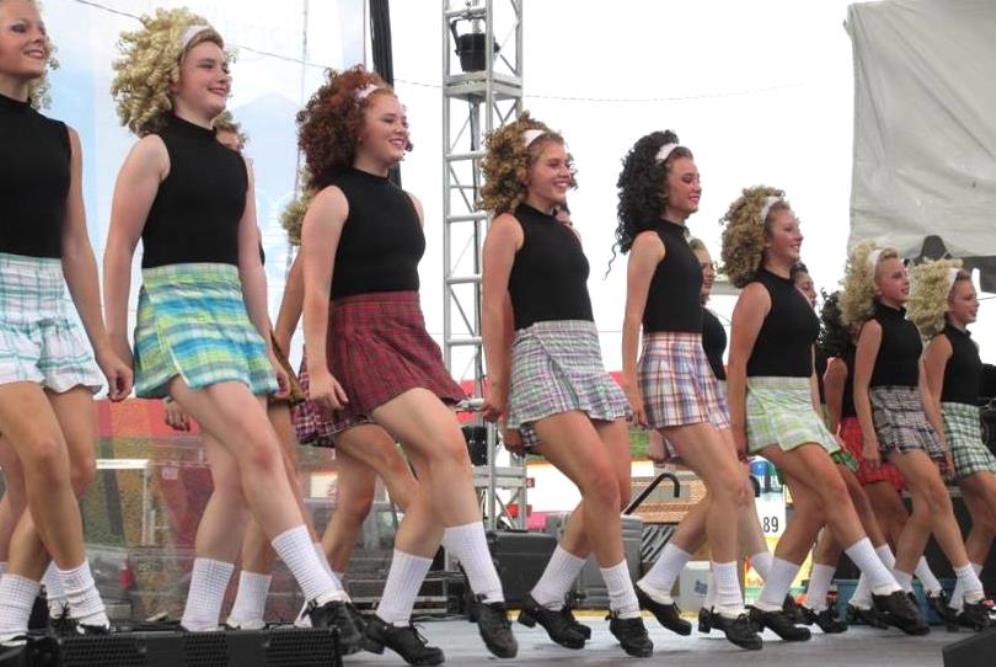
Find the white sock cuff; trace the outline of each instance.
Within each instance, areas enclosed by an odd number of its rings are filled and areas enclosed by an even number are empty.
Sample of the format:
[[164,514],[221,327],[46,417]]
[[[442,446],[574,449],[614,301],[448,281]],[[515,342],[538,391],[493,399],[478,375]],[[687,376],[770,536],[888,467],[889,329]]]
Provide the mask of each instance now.
[[891,569],[894,568],[896,560],[893,552],[888,543],[884,544],[874,548],[875,552],[883,563],[884,564]]

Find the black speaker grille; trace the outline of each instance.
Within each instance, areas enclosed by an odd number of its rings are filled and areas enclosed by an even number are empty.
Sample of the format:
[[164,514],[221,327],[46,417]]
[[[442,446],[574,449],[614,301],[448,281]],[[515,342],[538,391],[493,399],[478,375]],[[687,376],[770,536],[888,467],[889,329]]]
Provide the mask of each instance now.
[[337,664],[335,645],[331,632],[320,630],[300,630],[296,629],[271,631],[266,648],[266,664],[270,667],[326,667],[331,664]]

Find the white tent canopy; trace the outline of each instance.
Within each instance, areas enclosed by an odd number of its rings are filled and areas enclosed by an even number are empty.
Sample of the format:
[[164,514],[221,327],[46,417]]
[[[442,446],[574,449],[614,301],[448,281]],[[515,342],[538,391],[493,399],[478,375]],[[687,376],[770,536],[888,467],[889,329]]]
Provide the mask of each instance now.
[[855,112],[853,178],[851,200],[851,241],[872,238],[894,246],[907,256],[919,256],[926,237],[938,236],[952,256],[977,259],[968,263],[983,268],[983,284],[996,284],[996,85],[996,8],[990,0],[891,0],[850,6],[847,25],[853,43],[855,78]]

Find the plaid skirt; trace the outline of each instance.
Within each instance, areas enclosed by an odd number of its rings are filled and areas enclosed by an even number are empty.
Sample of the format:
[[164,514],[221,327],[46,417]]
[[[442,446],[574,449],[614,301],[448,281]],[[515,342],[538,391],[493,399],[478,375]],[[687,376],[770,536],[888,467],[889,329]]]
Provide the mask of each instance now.
[[952,453],[956,477],[961,479],[980,472],[996,473],[996,458],[984,443],[979,408],[973,405],[950,402],[942,402],[941,406],[946,442]]
[[649,426],[656,429],[708,422],[720,430],[729,428],[729,412],[725,398],[702,347],[701,334],[677,332],[656,332],[645,335],[638,373],[646,413]]
[[874,426],[878,437],[881,455],[885,459],[894,451],[904,453],[921,449],[939,464],[944,464],[944,452],[937,434],[928,421],[923,408],[922,398],[918,387],[898,386],[877,386],[869,390]]
[[446,404],[455,404],[465,399],[465,394],[446,369],[438,346],[426,330],[417,291],[399,291],[360,294],[334,300],[326,341],[329,369],[345,390],[349,401],[335,420],[354,422],[361,418],[368,418],[373,409],[414,388],[424,388],[434,393]]
[[103,378],[97,367],[89,344],[77,321],[74,307],[67,294],[61,260],[0,253],[0,384],[19,382],[37,383],[54,392],[61,393],[80,385],[95,393],[103,386]]
[[748,446],[750,453],[759,454],[765,447],[776,444],[784,451],[790,451],[804,444],[813,443],[821,445],[830,455],[840,450],[835,439],[826,427],[820,414],[815,411],[811,398],[809,377],[747,377],[746,411]]
[[139,295],[134,357],[136,396],[146,398],[160,398],[167,395],[168,383],[178,374],[191,389],[202,389],[221,382],[234,381],[246,384],[256,396],[272,394],[279,388],[262,337],[250,321],[245,307],[237,266],[218,263],[186,263],[142,269],[143,283]]
[[629,415],[629,406],[622,390],[604,369],[597,329],[593,322],[581,320],[542,321],[516,332],[512,345],[511,373],[507,415],[507,428],[519,429],[525,448],[535,448],[540,442],[532,423],[547,417],[570,411],[583,411],[593,420],[611,421]]
[[838,428],[838,436],[843,443],[845,450],[857,461],[857,468],[855,474],[859,482],[864,485],[880,482],[886,482],[892,485],[896,490],[901,492],[905,487],[903,476],[897,467],[887,459],[883,459],[876,470],[863,460],[863,442],[860,424],[857,417],[847,417],[842,420]]
[[[344,416],[341,412],[337,412],[330,417],[325,416],[315,403],[306,399],[292,406],[291,415],[298,444],[317,447],[334,448],[336,436],[346,430],[354,426],[365,423],[372,423],[368,417],[362,416],[350,419]],[[310,388],[310,379],[307,369],[306,358],[303,358],[297,376],[306,398]]]

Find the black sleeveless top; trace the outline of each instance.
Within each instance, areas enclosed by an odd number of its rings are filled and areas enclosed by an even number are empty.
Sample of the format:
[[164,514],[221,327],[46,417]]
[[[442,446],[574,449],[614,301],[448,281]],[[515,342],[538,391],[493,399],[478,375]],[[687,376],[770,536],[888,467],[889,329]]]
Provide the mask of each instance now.
[[340,189],[346,197],[349,208],[336,253],[331,288],[331,298],[335,299],[357,294],[397,291],[418,291],[419,285],[418,264],[425,251],[425,239],[417,210],[411,197],[387,178],[349,167],[333,178],[330,183]]
[[813,370],[813,345],[819,335],[819,321],[806,297],[797,289],[791,279],[778,276],[762,268],[755,279],[767,289],[771,302],[771,307],[760,329],[747,365],[747,376],[800,377],[811,377]]
[[702,283],[702,270],[698,259],[689,246],[686,238],[687,230],[686,226],[658,219],[652,226],[665,246],[665,257],[657,266],[652,277],[643,316],[643,329],[645,333],[660,332],[682,332],[701,333],[703,325],[700,295]]
[[717,380],[726,381],[726,374],[723,362],[723,354],[727,345],[727,337],[726,332],[721,322],[713,312],[703,306],[702,344],[711,368]]
[[241,155],[217,142],[214,131],[170,115],[164,128],[157,133],[168,150],[170,165],[169,174],[161,183],[148,215],[142,235],[144,251],[142,267],[146,268],[185,263],[220,263],[238,265],[239,255],[238,229],[244,211],[248,184],[247,167]]
[[945,368],[941,401],[977,405],[981,391],[983,366],[978,349],[972,340],[969,333],[947,324],[943,332],[951,342],[952,354]]
[[61,122],[47,118],[31,108],[30,104],[0,95],[0,212],[0,252],[40,258],[60,258],[62,253],[62,238],[71,177],[71,146],[67,127]]
[[847,372],[844,385],[841,409],[841,419],[852,417],[857,417],[853,394],[854,374],[855,348],[850,345],[841,358],[846,366]]
[[873,317],[882,327],[882,338],[869,386],[897,386],[914,387],[918,385],[919,377],[919,362],[923,347],[919,332],[915,325],[905,317],[907,311],[903,308],[895,309],[876,302]]
[[826,397],[824,376],[826,372],[828,364],[828,359],[826,355],[820,347],[817,345],[814,349],[814,354],[815,370],[817,381],[819,400],[822,405],[826,405]]
[[525,204],[520,204],[513,213],[523,231],[523,244],[516,253],[509,279],[509,290],[514,316],[516,330],[525,329],[538,321],[579,320],[593,321],[592,308],[586,284],[589,273],[589,265],[579,240],[571,228],[553,217]]

